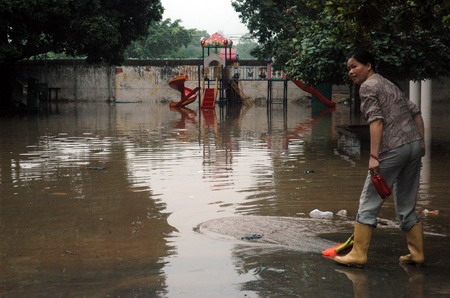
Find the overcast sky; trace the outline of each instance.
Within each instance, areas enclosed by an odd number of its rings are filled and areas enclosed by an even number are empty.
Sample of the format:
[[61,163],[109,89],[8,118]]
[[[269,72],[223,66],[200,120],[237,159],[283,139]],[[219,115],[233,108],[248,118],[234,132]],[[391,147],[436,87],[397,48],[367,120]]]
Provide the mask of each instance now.
[[231,5],[231,0],[160,0],[165,9],[163,17],[172,19],[173,22],[176,19],[181,19],[182,21],[181,25],[188,29],[195,28],[201,30],[205,30],[210,34],[220,31],[228,38],[232,37],[241,36],[248,32],[247,28],[241,23],[237,13]]

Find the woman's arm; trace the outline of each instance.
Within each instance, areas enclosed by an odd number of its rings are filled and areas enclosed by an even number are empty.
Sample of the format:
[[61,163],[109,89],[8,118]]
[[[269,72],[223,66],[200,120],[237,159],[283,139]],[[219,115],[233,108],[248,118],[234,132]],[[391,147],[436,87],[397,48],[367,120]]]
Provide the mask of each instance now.
[[379,155],[379,151],[381,143],[383,128],[383,124],[382,120],[375,120],[370,123],[370,150],[369,169],[372,175],[380,173],[379,172],[379,163],[378,159]]

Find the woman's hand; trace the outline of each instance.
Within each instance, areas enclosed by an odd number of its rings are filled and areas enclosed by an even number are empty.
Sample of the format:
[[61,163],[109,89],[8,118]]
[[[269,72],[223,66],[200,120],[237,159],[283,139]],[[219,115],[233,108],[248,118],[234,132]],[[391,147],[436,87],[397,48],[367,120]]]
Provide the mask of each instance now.
[[380,164],[378,159],[376,158],[371,156],[369,160],[369,169],[371,176],[378,175],[380,171]]

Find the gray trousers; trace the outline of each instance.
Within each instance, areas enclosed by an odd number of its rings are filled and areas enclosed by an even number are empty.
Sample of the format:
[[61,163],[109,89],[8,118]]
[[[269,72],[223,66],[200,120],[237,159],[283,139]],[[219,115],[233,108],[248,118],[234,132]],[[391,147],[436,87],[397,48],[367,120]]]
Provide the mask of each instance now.
[[[418,221],[415,209],[420,179],[421,157],[421,150],[420,141],[416,141],[380,154],[380,174],[391,187],[396,182],[396,187],[393,188],[396,215],[400,221],[400,229],[404,231],[409,231]],[[356,221],[363,224],[371,225],[376,227],[377,223],[377,215],[384,201],[379,195],[372,182],[370,172],[366,179],[360,198],[358,213],[356,217]]]

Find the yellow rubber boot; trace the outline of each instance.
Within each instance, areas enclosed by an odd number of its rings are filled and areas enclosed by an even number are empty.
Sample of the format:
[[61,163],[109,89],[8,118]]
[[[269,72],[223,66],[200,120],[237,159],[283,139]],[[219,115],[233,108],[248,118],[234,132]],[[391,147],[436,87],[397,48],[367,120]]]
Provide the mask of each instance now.
[[354,242],[352,250],[348,254],[344,256],[337,256],[333,259],[337,262],[344,265],[355,267],[364,267],[367,261],[367,255],[372,235],[373,227],[374,226],[363,224],[356,222],[354,229]]
[[413,264],[422,265],[424,262],[424,255],[423,232],[423,226],[422,222],[418,222],[412,227],[410,231],[406,232],[408,249],[411,253],[404,256],[401,256],[399,260],[400,263],[409,264]]

